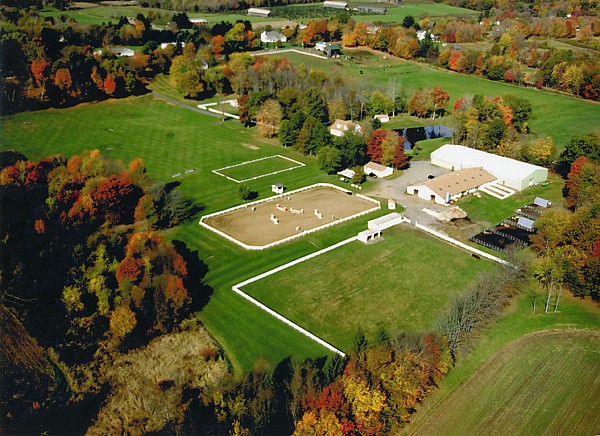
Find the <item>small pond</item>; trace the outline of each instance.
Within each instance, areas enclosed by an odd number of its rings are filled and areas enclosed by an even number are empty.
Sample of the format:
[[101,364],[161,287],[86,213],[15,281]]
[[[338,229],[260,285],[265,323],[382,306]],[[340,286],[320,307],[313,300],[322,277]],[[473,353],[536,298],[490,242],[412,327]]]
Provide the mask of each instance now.
[[416,142],[419,141],[429,139],[434,139],[442,137],[451,137],[453,132],[449,127],[437,125],[439,126],[430,126],[410,128],[400,129],[394,129],[398,134],[406,138],[404,145],[404,150],[412,150]]

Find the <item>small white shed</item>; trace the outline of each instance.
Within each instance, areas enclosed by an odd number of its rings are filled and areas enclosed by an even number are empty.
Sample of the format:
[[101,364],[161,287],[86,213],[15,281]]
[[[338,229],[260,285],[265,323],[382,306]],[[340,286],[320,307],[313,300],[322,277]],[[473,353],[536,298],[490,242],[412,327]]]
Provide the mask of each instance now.
[[536,197],[534,201],[534,205],[539,206],[543,208],[547,208],[551,206],[551,202],[548,200],[544,199],[540,197]]
[[272,192],[276,194],[283,194],[285,189],[284,185],[280,183],[275,184],[271,185],[272,189]]
[[364,166],[364,170],[365,174],[369,175],[373,174],[378,177],[381,178],[389,176],[393,174],[394,170],[392,167],[388,167],[374,162],[370,162]]

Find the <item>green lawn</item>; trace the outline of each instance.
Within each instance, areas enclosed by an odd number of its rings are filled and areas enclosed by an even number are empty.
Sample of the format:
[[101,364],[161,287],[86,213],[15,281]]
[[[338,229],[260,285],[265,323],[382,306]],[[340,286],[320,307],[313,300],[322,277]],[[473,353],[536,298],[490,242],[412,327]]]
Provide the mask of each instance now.
[[232,162],[230,168],[221,169],[217,172],[234,179],[240,182],[254,178],[259,178],[271,173],[302,168],[302,166],[295,162],[273,155],[272,157],[264,158],[260,160],[241,162]]
[[[233,121],[223,122],[219,119],[179,108],[147,96],[80,105],[74,108],[21,113],[4,119],[0,123],[3,149],[17,149],[33,160],[59,153],[68,156],[90,149],[99,149],[106,154],[126,162],[142,156],[151,177],[166,182],[181,181],[180,190],[205,214],[240,204],[238,185],[210,171],[216,168],[276,154],[280,154],[308,164],[304,167],[248,182],[249,187],[259,193],[259,198],[272,195],[271,184],[281,182],[290,190],[318,182],[340,183],[337,176],[328,176],[318,168],[315,158],[302,156],[258,135],[256,129],[247,129]],[[171,238],[182,240],[207,263],[209,270],[206,281],[214,290],[210,301],[199,314],[200,319],[223,346],[236,369],[250,369],[256,360],[265,357],[274,363],[289,355],[303,357],[324,355],[326,350],[234,294],[230,287],[240,281],[347,238],[366,228],[366,221],[379,215],[374,213],[263,252],[247,252],[198,225],[199,216],[170,232]],[[171,176],[190,168],[196,171],[175,178]]]
[[[383,15],[379,14],[369,15],[358,15],[353,17],[354,21],[372,22],[393,23],[391,22],[401,23],[406,16],[412,16],[416,18],[450,16],[469,16],[478,15],[479,12],[467,9],[455,7],[447,5],[430,2],[421,2],[423,3],[401,4],[398,8],[387,7],[387,14]],[[386,3],[380,3],[377,7],[386,7]]]
[[[345,48],[342,53],[355,57],[349,60],[342,59],[334,60],[320,59],[295,53],[282,53],[275,56],[285,57],[292,63],[298,65],[302,63],[309,69],[328,71],[339,71],[346,80],[353,80],[361,90],[366,86],[374,88],[384,88],[393,81],[400,87],[404,87],[409,94],[418,87],[430,88],[437,84],[450,94],[450,102],[446,109],[450,110],[455,100],[466,95],[481,94],[487,96],[492,96],[512,94],[529,100],[532,104],[534,117],[529,124],[534,135],[551,136],[557,148],[562,149],[574,134],[579,134],[595,132],[600,124],[600,104],[593,102],[530,88],[520,87],[439,69],[425,64],[401,60],[382,53],[361,49],[350,49]],[[436,121],[443,123],[443,119]]]
[[447,434],[452,435],[477,434],[597,434],[600,427],[600,403],[597,396],[600,391],[600,376],[598,372],[600,365],[600,332],[588,330],[546,330],[524,336],[499,349],[478,367],[476,371],[428,414],[424,416],[417,415],[417,421],[410,426],[407,433],[423,435]]
[[453,297],[465,291],[478,275],[493,268],[491,263],[475,260],[470,255],[407,226],[385,230],[383,240],[371,245],[356,241],[253,283],[246,286],[242,289],[271,308],[342,350],[347,350],[351,345],[356,332],[361,328],[369,338],[373,338],[383,328],[390,332],[411,331],[416,332],[429,330]]

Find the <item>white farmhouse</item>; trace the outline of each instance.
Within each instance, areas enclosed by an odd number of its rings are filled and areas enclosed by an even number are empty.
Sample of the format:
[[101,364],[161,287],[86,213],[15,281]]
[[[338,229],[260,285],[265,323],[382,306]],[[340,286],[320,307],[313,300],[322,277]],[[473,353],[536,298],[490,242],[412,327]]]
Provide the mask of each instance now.
[[343,136],[348,133],[358,134],[362,133],[362,129],[359,124],[355,124],[354,122],[345,120],[341,120],[337,119],[331,126],[329,132],[333,135],[339,137]]
[[500,156],[463,146],[446,144],[438,149],[431,153],[431,163],[435,165],[455,171],[470,168],[482,168],[497,179],[497,183],[519,191],[536,184],[547,180],[548,170],[542,167]]
[[275,31],[263,31],[260,38],[263,43],[276,43],[280,41],[282,42],[286,42],[287,40],[286,36],[279,32]]
[[121,57],[125,56],[126,57],[130,57],[134,56],[135,52],[131,49],[126,47],[112,47],[109,51],[117,56]]

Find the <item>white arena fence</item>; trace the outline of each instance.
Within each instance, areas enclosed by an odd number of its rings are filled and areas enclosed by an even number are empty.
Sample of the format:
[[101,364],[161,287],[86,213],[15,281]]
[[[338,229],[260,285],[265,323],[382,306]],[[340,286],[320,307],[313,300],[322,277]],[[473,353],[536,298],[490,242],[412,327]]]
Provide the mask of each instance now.
[[[269,156],[239,163],[216,169],[210,171],[215,174],[223,177],[236,183],[242,183],[273,175],[303,167],[306,165],[303,163],[282,155],[277,154],[275,155]],[[294,163],[298,165],[297,166],[284,169],[264,174],[246,179],[240,180],[235,179],[220,172],[220,171],[228,169],[246,165],[265,160],[275,158],[277,157]]]
[[[319,183],[312,185],[249,203],[240,205],[200,217],[199,225],[211,231],[248,250],[264,250],[296,239],[306,235],[341,223],[367,214],[382,208],[379,201],[363,195],[355,193],[351,191],[329,183]],[[240,209],[251,207],[255,205],[285,197],[300,192],[317,188],[318,187],[324,187],[333,188],[347,193],[351,193],[356,196],[376,204],[376,206],[372,208],[347,217],[341,218],[331,222],[312,229],[308,229],[293,235],[271,243],[261,246],[248,245],[229,235],[205,223],[204,220],[213,217],[225,214]]]
[[254,298],[242,291],[241,288],[247,285],[279,272],[320,255],[338,248],[349,243],[357,240],[357,237],[355,236],[295,260],[258,275],[242,282],[232,286],[232,290],[255,305],[311,339],[328,349],[338,354],[343,357],[345,357],[344,353],[327,342],[305,329],[298,325]]
[[241,118],[237,115],[235,115],[224,111],[220,111],[212,108],[211,106],[216,106],[222,104],[232,104],[237,103],[237,100],[225,100],[223,101],[203,104],[199,104],[197,107],[200,109],[204,110],[224,116],[232,118],[239,120]]
[[488,253],[475,248],[461,242],[453,238],[424,226],[419,224],[415,221],[415,227],[459,247],[474,253],[480,256],[494,261],[501,264],[515,268],[516,266],[506,261]]

